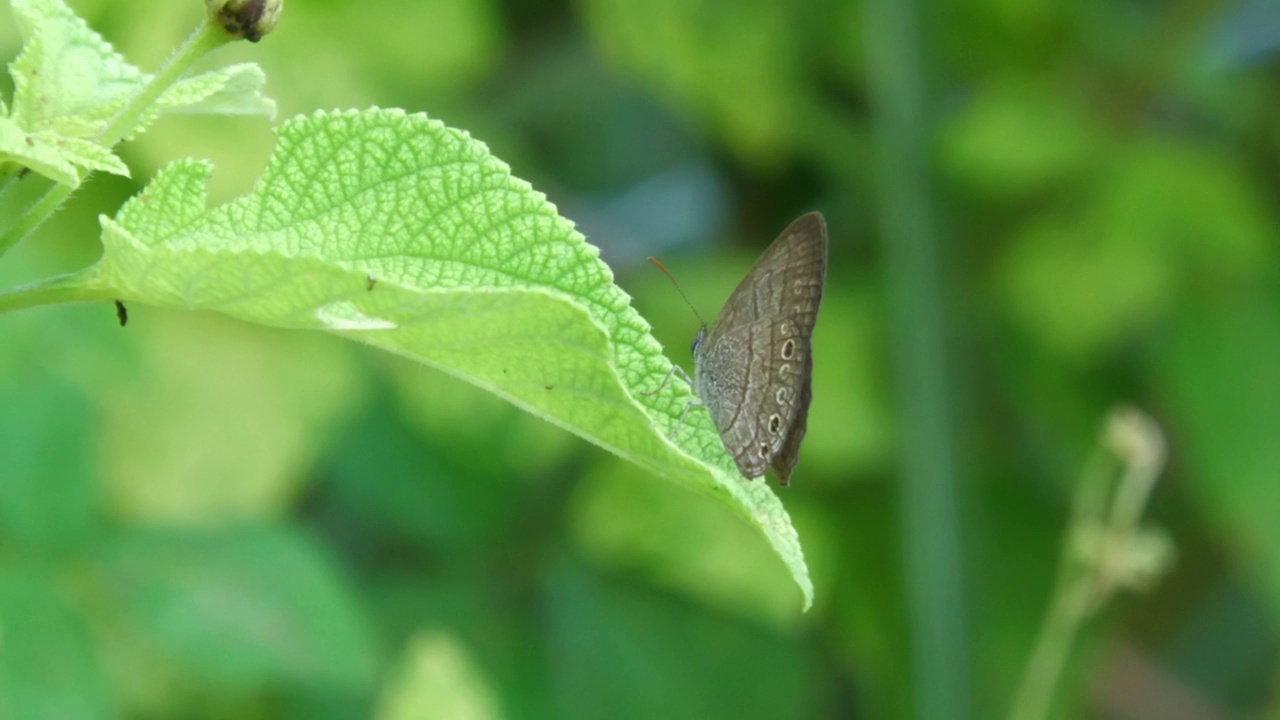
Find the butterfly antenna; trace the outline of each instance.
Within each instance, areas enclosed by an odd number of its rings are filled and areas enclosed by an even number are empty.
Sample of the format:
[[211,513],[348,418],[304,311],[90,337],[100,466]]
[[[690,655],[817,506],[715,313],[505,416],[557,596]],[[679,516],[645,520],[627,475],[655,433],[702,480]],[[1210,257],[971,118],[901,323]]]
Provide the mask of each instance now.
[[689,307],[693,313],[698,319],[705,329],[706,323],[698,312],[693,304],[680,287],[672,274],[660,261],[653,257],[646,258],[665,274],[673,284],[679,294]]

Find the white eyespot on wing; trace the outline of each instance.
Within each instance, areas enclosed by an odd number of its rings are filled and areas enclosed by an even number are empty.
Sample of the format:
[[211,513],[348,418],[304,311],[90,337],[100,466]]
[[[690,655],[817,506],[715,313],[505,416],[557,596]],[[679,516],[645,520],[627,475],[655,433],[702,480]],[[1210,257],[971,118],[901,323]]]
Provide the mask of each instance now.
[[794,338],[789,338],[785,340],[780,349],[780,355],[783,360],[789,360],[794,357],[796,346]]

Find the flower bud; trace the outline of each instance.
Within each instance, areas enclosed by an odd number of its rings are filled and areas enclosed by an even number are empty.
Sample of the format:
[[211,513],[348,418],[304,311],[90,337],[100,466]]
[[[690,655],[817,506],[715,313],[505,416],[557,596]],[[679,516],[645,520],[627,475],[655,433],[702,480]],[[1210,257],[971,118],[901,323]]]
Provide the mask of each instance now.
[[281,13],[284,0],[206,0],[206,5],[211,18],[229,34],[236,38],[243,38],[255,43],[273,30]]

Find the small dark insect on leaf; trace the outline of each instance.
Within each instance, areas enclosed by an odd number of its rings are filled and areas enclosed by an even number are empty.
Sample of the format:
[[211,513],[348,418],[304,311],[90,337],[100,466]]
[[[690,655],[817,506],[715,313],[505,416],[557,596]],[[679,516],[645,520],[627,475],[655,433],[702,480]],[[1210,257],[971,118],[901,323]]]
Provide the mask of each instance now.
[[28,137],[25,137],[25,141],[28,146],[33,147],[35,146],[35,141],[30,136],[26,136]]
[[553,386],[551,385],[547,385],[543,387],[545,387],[545,390],[549,391],[553,390]]
[[116,313],[120,326],[122,327],[126,326],[128,319],[128,315],[127,310],[122,301],[116,300],[115,302]]
[[23,167],[18,174],[18,179],[21,180],[28,176],[31,171],[29,167]]

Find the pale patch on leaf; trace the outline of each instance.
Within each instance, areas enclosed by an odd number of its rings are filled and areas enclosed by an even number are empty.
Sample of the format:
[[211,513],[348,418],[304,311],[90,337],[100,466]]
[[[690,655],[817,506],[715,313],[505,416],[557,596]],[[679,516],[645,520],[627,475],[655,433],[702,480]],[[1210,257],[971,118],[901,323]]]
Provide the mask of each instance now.
[[346,301],[338,301],[320,307],[317,311],[317,317],[328,329],[337,331],[356,330],[384,330],[396,328],[396,322],[366,315],[353,303]]

